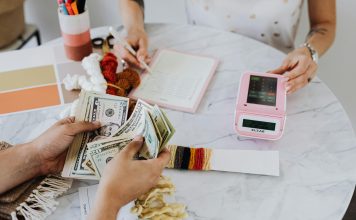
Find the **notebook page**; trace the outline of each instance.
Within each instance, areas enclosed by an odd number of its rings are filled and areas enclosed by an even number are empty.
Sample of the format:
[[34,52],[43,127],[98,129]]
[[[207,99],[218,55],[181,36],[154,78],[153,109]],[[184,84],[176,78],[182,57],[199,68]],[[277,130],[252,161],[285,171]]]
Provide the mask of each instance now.
[[[90,186],[84,187],[80,187],[78,191],[79,191],[79,197],[81,213],[81,220],[85,220],[88,219],[88,214],[89,216],[90,211],[93,207],[97,190],[98,189],[98,185],[92,185]],[[130,209],[135,204],[132,202],[121,208],[117,216],[117,220],[137,220],[137,216],[133,214],[130,213]]]
[[210,80],[215,70],[217,63],[215,59],[207,57],[198,56],[170,50],[161,50],[151,65],[152,73],[149,74],[145,74],[139,87],[133,92],[132,97],[144,99],[148,102],[154,103],[166,107],[185,111],[194,112],[201,99]]

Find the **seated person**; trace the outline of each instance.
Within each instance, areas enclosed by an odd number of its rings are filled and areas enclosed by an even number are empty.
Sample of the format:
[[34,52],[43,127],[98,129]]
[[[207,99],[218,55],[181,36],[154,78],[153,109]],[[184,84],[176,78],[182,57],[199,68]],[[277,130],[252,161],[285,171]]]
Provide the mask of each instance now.
[[[59,121],[56,123],[40,136],[31,142],[14,146],[0,152],[0,194],[1,194],[30,179],[38,176],[58,173],[62,171],[68,148],[73,140],[75,135],[87,131],[92,131],[100,127],[100,123],[96,122],[75,122],[73,116]],[[137,137],[109,162],[100,181],[95,203],[94,208],[90,214],[90,219],[116,219],[117,214],[121,207],[145,193],[157,184],[162,171],[171,158],[168,150],[163,150],[156,159],[146,160],[133,160],[133,156],[140,150],[143,145],[143,137]]]
[[[270,72],[277,74],[283,74],[289,79],[286,88],[288,93],[292,93],[305,86],[316,76],[318,56],[322,56],[329,48],[332,44],[335,36],[336,24],[336,5],[335,0],[308,0],[309,18],[311,28],[304,45],[294,49],[294,42],[300,18],[303,0],[272,0],[268,1],[262,0],[249,1],[237,0],[186,0],[186,9],[189,23],[192,24],[208,26],[241,34],[255,39],[270,45],[288,54],[280,66]],[[147,52],[148,42],[148,38],[144,29],[143,12],[144,5],[142,0],[119,0],[123,22],[125,28],[127,32],[127,42],[137,49],[137,57],[132,56],[125,48],[116,47],[119,51],[120,55],[128,64],[140,66],[138,60],[142,59],[149,63],[150,59]]]

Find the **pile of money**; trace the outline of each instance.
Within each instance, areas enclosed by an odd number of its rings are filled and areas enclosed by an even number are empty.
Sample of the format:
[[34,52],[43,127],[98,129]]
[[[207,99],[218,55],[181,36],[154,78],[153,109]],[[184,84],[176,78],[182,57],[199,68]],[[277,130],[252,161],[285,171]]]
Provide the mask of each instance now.
[[101,121],[102,127],[97,130],[92,132],[87,132],[77,135],[69,149],[62,174],[63,177],[67,177],[81,179],[100,179],[104,168],[109,161],[137,135],[142,135],[145,141],[143,147],[136,157],[149,159],[157,157],[159,153],[166,145],[173,135],[175,130],[165,114],[157,105],[152,106],[139,99],[129,119],[127,119],[129,100],[126,98],[116,96],[99,94],[88,92],[82,92],[79,97],[78,108],[75,115],[77,121]]

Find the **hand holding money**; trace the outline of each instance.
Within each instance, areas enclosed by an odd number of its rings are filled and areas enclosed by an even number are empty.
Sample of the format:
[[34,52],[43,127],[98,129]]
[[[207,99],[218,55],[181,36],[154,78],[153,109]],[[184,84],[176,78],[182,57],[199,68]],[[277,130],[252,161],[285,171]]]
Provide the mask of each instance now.
[[157,105],[152,106],[139,99],[130,117],[127,121],[126,119],[128,110],[128,99],[121,97],[85,92],[80,94],[78,111],[76,113],[76,117],[85,121],[99,120],[103,126],[95,132],[89,132],[77,135],[73,142],[68,153],[63,171],[61,176],[83,179],[99,179],[103,174],[104,168],[113,157],[125,147],[135,136],[140,135],[144,136],[144,142],[143,146],[135,157],[139,157],[148,159],[155,158],[163,149],[173,135],[175,130],[165,114]]
[[[124,205],[135,199],[148,191],[157,184],[162,171],[170,159],[170,155],[168,151],[164,150],[159,154],[157,158],[148,160],[132,160],[141,148],[143,147],[143,137],[136,137],[133,141],[128,144],[121,152],[117,154],[105,168],[100,183],[97,194],[96,202],[93,206],[94,208],[90,216],[91,219],[110,219],[109,216],[115,216],[120,208]],[[107,210],[104,212],[100,211],[102,210]]]
[[68,118],[65,118],[57,122],[42,134],[30,143],[35,149],[38,154],[38,158],[41,165],[41,174],[44,175],[51,173],[56,173],[60,172],[63,168],[64,158],[65,160],[66,151],[76,135],[83,132],[87,131],[91,131],[100,128],[100,122],[95,122],[91,123],[82,121],[76,122],[73,116]]
[[103,125],[97,130],[90,132],[86,132],[76,135],[72,143],[69,148],[63,170],[62,175],[66,177],[70,177],[86,179],[95,179],[94,175],[83,167],[83,163],[86,159],[86,144],[89,142],[111,136],[113,134],[119,129],[121,125],[125,123],[127,116],[129,100],[128,98],[113,96],[104,94],[100,94],[92,92],[82,92],[79,97],[77,109],[75,115],[75,121],[85,121],[89,122],[98,121]]

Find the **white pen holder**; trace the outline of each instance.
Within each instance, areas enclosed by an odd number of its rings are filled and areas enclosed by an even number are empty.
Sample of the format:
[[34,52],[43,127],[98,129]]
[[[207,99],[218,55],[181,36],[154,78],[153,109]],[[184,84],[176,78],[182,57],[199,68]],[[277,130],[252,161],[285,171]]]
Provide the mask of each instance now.
[[92,53],[92,47],[90,33],[90,24],[89,13],[87,9],[83,13],[76,15],[64,15],[59,9],[58,12],[59,22],[67,58],[77,61],[81,60],[85,57]]

